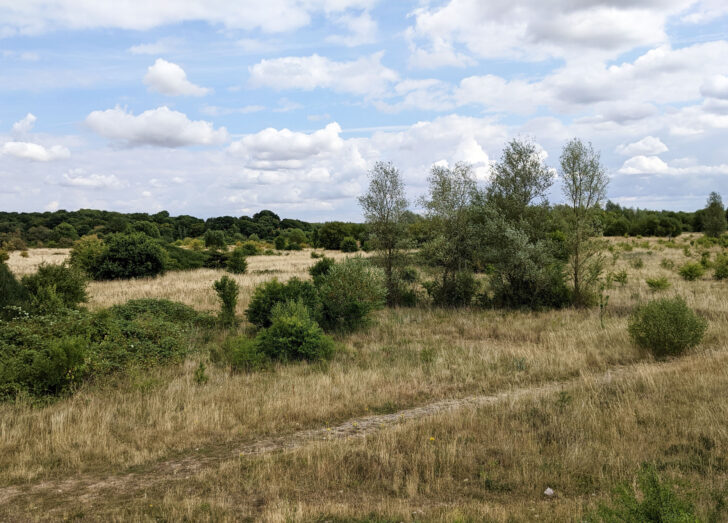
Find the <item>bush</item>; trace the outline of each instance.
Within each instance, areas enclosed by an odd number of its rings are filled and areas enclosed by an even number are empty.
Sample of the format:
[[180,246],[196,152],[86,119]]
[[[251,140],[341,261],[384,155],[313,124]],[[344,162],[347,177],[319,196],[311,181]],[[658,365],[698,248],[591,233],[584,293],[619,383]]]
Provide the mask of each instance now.
[[276,304],[288,301],[301,301],[306,305],[314,319],[318,319],[320,315],[321,305],[317,290],[313,283],[301,280],[297,278],[291,278],[288,282],[282,283],[275,279],[262,283],[256,287],[246,312],[246,316],[249,322],[259,328],[268,327],[272,321],[272,310]]
[[210,316],[197,311],[190,306],[164,299],[156,299],[149,298],[143,299],[130,300],[123,304],[113,306],[107,310],[116,318],[128,321],[133,321],[144,317],[148,317],[167,322],[180,324],[204,326],[212,326],[212,320]]
[[0,262],[0,319],[7,314],[4,311],[5,307],[19,307],[26,303],[28,296],[28,292],[17,280],[5,263]]
[[81,303],[87,301],[86,287],[87,283],[86,277],[81,271],[63,264],[54,265],[42,263],[34,274],[24,276],[21,281],[22,285],[27,289],[29,295],[32,308],[39,312],[46,313],[56,312],[59,308],[75,308]]
[[649,278],[645,280],[650,290],[655,291],[660,291],[668,289],[671,285],[669,281],[668,281],[666,277],[661,277],[657,278]]
[[448,307],[462,307],[470,305],[474,297],[478,291],[478,283],[471,272],[465,271],[459,271],[452,276],[444,280],[435,280],[427,282],[423,284],[434,305]]
[[243,252],[246,256],[252,256],[257,255],[261,253],[261,249],[255,241],[249,241],[242,243],[241,248]]
[[679,274],[683,277],[682,278],[688,281],[693,281],[698,279],[704,275],[705,269],[701,264],[693,262],[689,262],[681,266],[679,270]]
[[286,240],[282,235],[281,237],[280,235],[275,238],[274,243],[275,249],[280,250],[281,250],[285,249],[286,245]]
[[220,364],[228,365],[236,370],[250,372],[260,370],[266,367],[268,363],[268,359],[266,355],[261,352],[255,339],[248,338],[246,335],[227,338],[219,348],[216,348],[211,351],[211,358],[213,362]]
[[130,234],[113,234],[108,237],[106,243],[106,249],[101,258],[98,265],[91,275],[94,279],[101,280],[124,279],[142,277],[152,277],[164,273],[167,258],[164,251],[158,244],[143,233],[134,233]]
[[207,230],[203,236],[205,247],[209,249],[226,249],[226,244],[224,231],[218,230]]
[[614,281],[615,281],[619,283],[623,286],[627,284],[628,280],[628,275],[626,271],[622,270],[616,273],[615,273],[613,277]]
[[95,235],[90,235],[82,237],[75,242],[70,254],[69,262],[71,266],[80,270],[93,277],[100,265],[104,255],[107,249],[105,243]]
[[662,259],[660,263],[660,266],[665,269],[670,270],[674,269],[674,262],[670,259]]
[[355,238],[351,237],[345,237],[340,243],[339,247],[342,252],[358,252],[358,243]]
[[332,339],[325,335],[320,326],[311,318],[310,313],[303,301],[289,301],[276,304],[272,312],[272,322],[271,326],[259,332],[256,338],[258,349],[272,359],[287,361],[294,360],[305,360],[312,361],[328,359],[334,354],[334,343]]
[[247,265],[246,256],[241,247],[236,247],[231,253],[227,262],[227,271],[236,274],[244,274],[247,270]]
[[686,304],[682,298],[655,300],[637,308],[631,316],[629,321],[628,330],[631,338],[638,347],[648,350],[657,358],[679,355],[688,349],[697,346],[700,342],[707,328],[707,321],[697,316]]
[[637,484],[641,493],[641,497],[636,493],[631,485],[625,484],[617,488],[614,494],[615,499],[611,506],[602,505],[594,512],[586,516],[585,521],[590,523],[594,522],[611,523],[630,523],[699,522],[692,504],[688,501],[681,499],[672,489],[670,485],[661,481],[654,466],[643,465],[637,479]]
[[319,288],[322,306],[322,325],[326,330],[334,329],[351,330],[364,323],[369,313],[383,306],[386,295],[383,270],[373,267],[366,259],[355,257],[334,265],[327,275],[322,278]]
[[205,261],[203,265],[205,268],[214,269],[226,269],[230,255],[228,252],[214,249],[210,249],[204,252],[205,257]]
[[318,285],[324,277],[329,273],[331,269],[335,264],[335,260],[331,258],[322,257],[319,261],[309,268],[309,273],[312,277],[314,284]]
[[7,252],[7,251],[0,249],[0,263],[4,263],[5,262],[9,259],[9,255]]
[[728,254],[724,254],[716,257],[714,264],[714,277],[719,280],[728,279]]
[[239,286],[235,281],[227,276],[225,276],[214,282],[213,287],[217,294],[221,302],[221,310],[219,316],[220,323],[226,327],[234,326],[236,322],[235,315],[235,310],[237,303],[237,299],[239,291]]
[[644,263],[643,259],[638,257],[638,258],[633,259],[630,263],[631,266],[636,269],[641,269],[644,267]]
[[183,248],[165,243],[162,247],[165,251],[167,255],[166,260],[165,270],[192,270],[204,267],[208,259],[208,255],[206,253],[190,249]]

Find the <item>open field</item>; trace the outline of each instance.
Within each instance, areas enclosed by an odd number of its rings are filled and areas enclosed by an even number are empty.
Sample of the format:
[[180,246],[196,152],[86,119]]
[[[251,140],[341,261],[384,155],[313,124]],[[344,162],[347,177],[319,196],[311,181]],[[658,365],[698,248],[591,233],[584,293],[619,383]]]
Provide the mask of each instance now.
[[[342,349],[329,364],[280,366],[269,372],[236,375],[209,365],[210,380],[202,387],[191,378],[199,360],[208,358],[204,346],[182,365],[137,372],[82,387],[76,394],[41,407],[25,401],[0,406],[0,517],[8,520],[77,517],[102,520],[310,520],[333,521],[371,515],[371,520],[440,520],[551,521],[578,520],[585,511],[608,498],[616,483],[632,480],[642,461],[656,463],[663,476],[677,481],[679,492],[693,498],[701,513],[724,521],[728,514],[715,511],[722,496],[728,496],[728,284],[705,277],[695,282],[683,281],[675,270],[688,259],[683,249],[692,237],[684,235],[672,246],[654,240],[610,240],[615,255],[609,254],[608,272],[627,271],[626,284],[613,283],[602,329],[598,309],[534,313],[481,310],[396,309],[380,311],[369,328],[337,339]],[[627,316],[634,306],[657,295],[680,295],[711,323],[703,344],[682,359],[659,363],[631,346],[626,333]],[[218,307],[211,285],[221,271],[199,270],[128,282],[93,282],[89,287],[91,309],[142,297],[165,297],[208,311]],[[238,313],[242,314],[256,284],[270,278],[306,277],[306,270],[314,261],[307,251],[281,256],[249,257],[249,274],[234,277],[242,285]],[[64,250],[35,250],[25,259],[14,252],[8,264],[19,275],[31,272],[39,262],[61,260]],[[370,419],[425,405],[471,397],[456,408],[426,409],[424,414]],[[658,294],[648,289],[645,278],[665,275],[672,287]],[[267,441],[279,442],[260,454],[242,451]],[[328,427],[341,438],[322,439]],[[168,463],[185,463],[176,476]],[[553,499],[542,495],[547,486],[557,491]],[[699,259],[699,248],[692,247],[689,259]],[[471,401],[499,394],[498,401]]]

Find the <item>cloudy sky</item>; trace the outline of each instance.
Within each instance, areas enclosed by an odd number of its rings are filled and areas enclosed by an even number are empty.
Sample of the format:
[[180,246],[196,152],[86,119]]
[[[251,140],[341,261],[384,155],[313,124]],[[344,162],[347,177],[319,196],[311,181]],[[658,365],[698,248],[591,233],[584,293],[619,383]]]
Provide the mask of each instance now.
[[[691,210],[702,207],[710,190],[719,190],[728,199],[728,3],[724,0],[523,0],[186,0],[0,0],[0,209],[22,211],[91,208],[209,216],[250,214],[267,207],[284,216],[316,220],[361,218],[355,199],[366,187],[366,172],[378,160],[390,160],[402,170],[412,198],[422,193],[432,163],[470,162],[482,180],[510,137],[530,137],[544,149],[547,164],[557,168],[561,146],[574,135],[594,143],[611,175],[609,198],[626,206]],[[561,197],[557,180],[551,201]]]

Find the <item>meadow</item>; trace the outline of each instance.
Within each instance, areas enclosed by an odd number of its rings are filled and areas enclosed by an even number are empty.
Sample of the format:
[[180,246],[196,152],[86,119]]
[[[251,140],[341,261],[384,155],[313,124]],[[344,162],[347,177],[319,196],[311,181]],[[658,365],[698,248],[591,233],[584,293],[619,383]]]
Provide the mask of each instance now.
[[[0,404],[0,520],[78,519],[123,521],[581,521],[601,503],[608,503],[619,484],[633,485],[642,464],[651,463],[679,494],[694,503],[703,520],[727,520],[728,472],[728,285],[707,273],[695,281],[684,281],[676,271],[686,260],[698,261],[700,249],[689,244],[699,236],[685,234],[674,240],[610,238],[604,294],[610,297],[605,307],[534,312],[471,308],[389,308],[377,312],[368,327],[353,333],[335,335],[338,350],[332,361],[281,365],[261,372],[233,373],[209,362],[209,347],[221,341],[213,336],[200,344],[182,364],[135,370],[84,384],[74,394],[40,404],[23,398]],[[658,296],[679,295],[710,324],[702,344],[679,359],[660,361],[633,346],[627,333],[627,318],[637,305]],[[95,310],[136,298],[168,298],[211,313],[220,307],[212,285],[223,271],[200,268],[141,280],[90,282],[88,308]],[[248,258],[248,274],[230,276],[241,286],[237,312],[241,319],[256,285],[270,279],[308,278],[307,269],[316,261],[308,250]],[[30,249],[27,258],[13,251],[7,264],[16,275],[31,274],[42,261],[60,263],[69,252],[63,249]],[[202,385],[193,378],[200,361],[206,362],[209,379]],[[654,291],[645,280],[666,277],[670,288]],[[341,252],[326,252],[327,257],[344,258]]]

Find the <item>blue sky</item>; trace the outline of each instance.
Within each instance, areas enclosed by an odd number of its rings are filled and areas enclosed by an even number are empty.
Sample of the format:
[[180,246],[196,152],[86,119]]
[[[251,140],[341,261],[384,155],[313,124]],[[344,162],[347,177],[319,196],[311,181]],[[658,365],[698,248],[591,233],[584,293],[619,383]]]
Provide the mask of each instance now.
[[424,192],[431,165],[469,161],[480,181],[487,183],[489,168],[510,138],[527,136],[542,148],[545,163],[556,170],[551,200],[559,201],[558,159],[562,145],[574,136],[593,142],[610,174],[609,199],[628,206],[690,210],[702,207],[710,190],[728,193],[728,5],[722,0],[667,0],[601,1],[363,0],[171,1],[0,0],[0,209],[22,211],[89,208],[211,216],[251,214],[266,207],[284,216],[313,220],[360,219],[356,198],[366,187],[368,169],[378,160],[392,161],[402,171],[412,200]]

